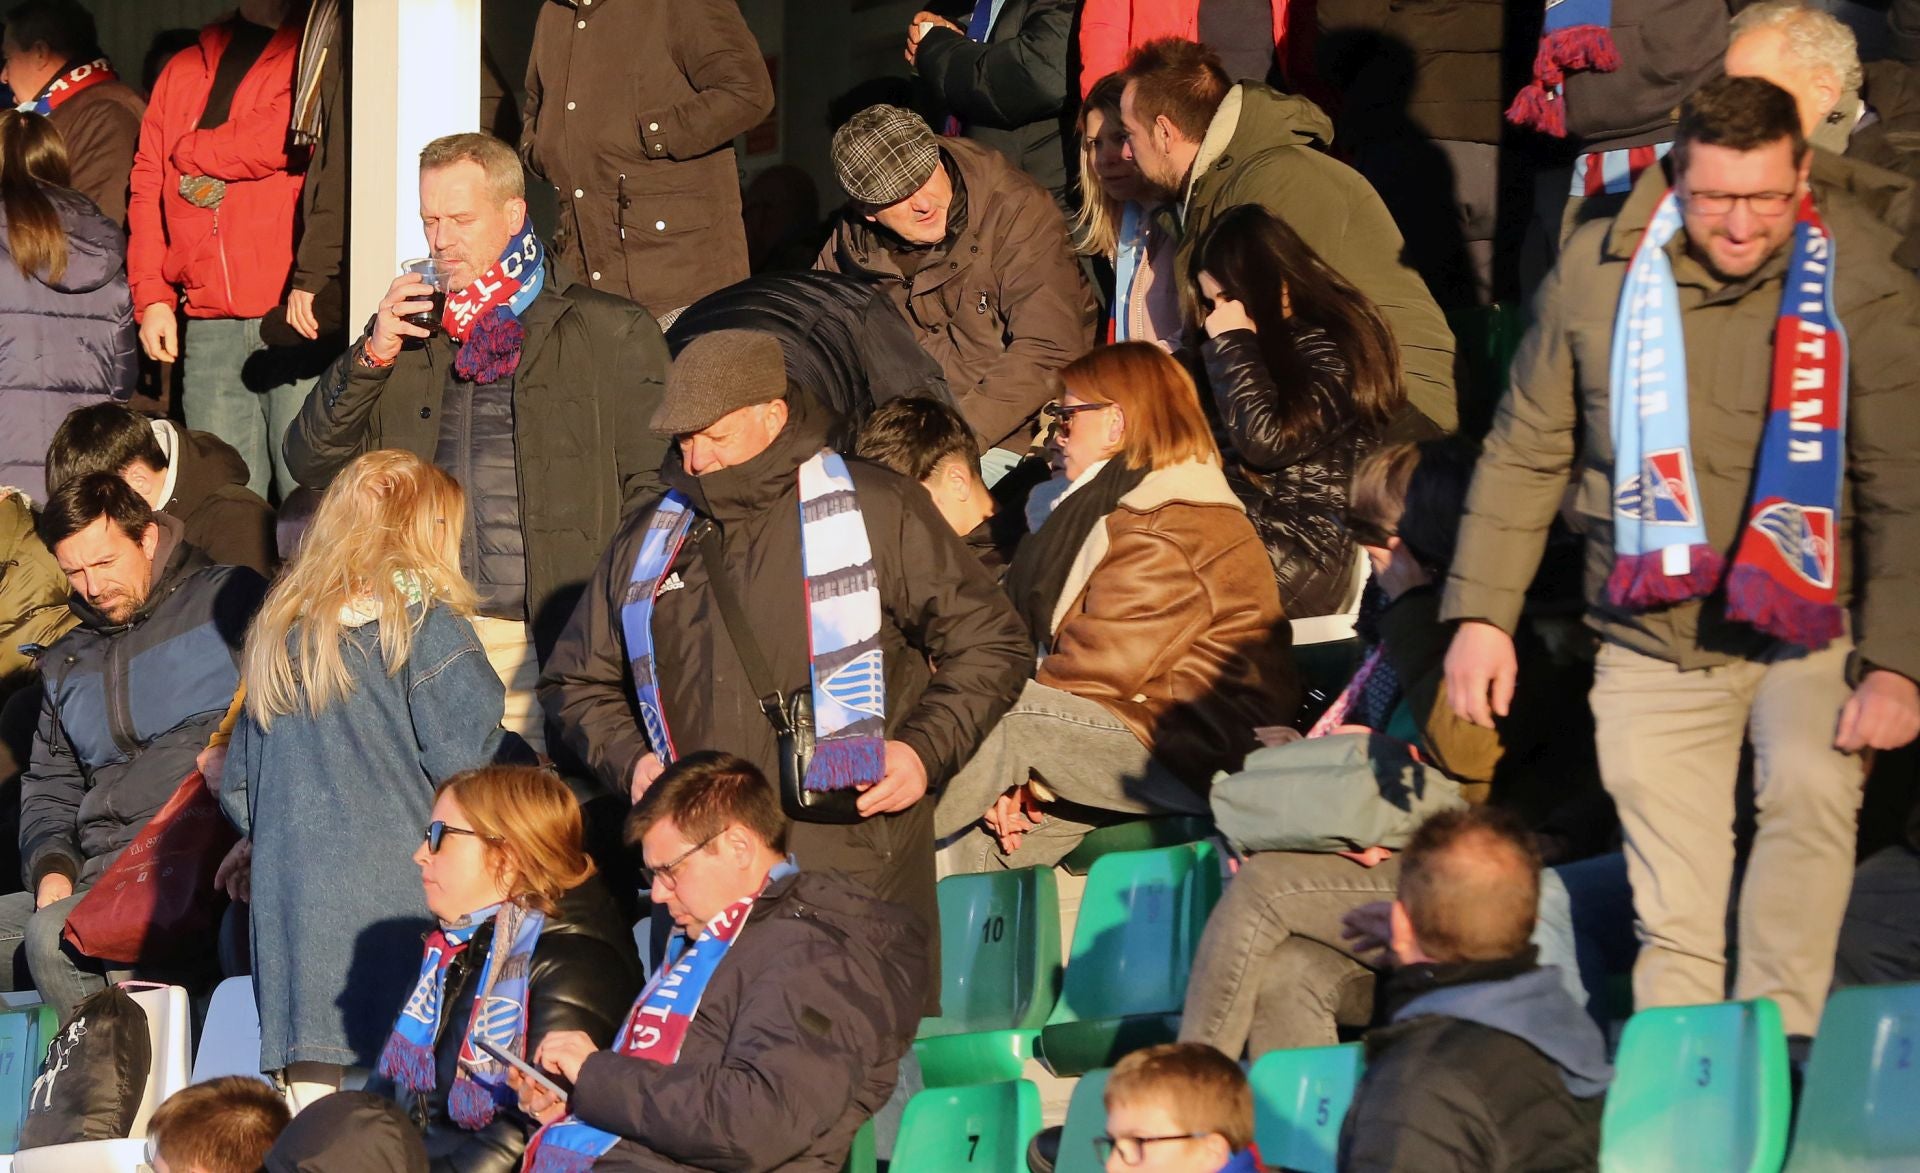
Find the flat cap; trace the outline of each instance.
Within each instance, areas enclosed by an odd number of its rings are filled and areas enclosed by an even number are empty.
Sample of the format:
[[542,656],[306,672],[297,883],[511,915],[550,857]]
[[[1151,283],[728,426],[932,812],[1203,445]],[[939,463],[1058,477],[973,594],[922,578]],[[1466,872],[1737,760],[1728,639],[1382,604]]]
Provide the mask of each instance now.
[[783,349],[777,337],[760,331],[729,328],[702,335],[688,343],[671,365],[660,405],[651,418],[650,428],[657,435],[674,436],[700,431],[734,410],[786,398],[787,378]]
[[831,152],[837,178],[854,201],[883,207],[905,199],[926,183],[940,163],[938,139],[923,118],[908,109],[882,104],[862,109],[834,133]]

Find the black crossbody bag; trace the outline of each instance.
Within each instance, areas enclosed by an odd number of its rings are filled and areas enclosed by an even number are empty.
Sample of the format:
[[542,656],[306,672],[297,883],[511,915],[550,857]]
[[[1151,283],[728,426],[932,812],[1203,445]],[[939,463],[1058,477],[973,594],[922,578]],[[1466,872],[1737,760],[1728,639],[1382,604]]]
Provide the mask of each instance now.
[[782,808],[791,820],[812,823],[850,825],[864,821],[857,807],[858,789],[810,790],[803,783],[814,752],[815,734],[810,686],[787,695],[772,685],[772,676],[725,567],[719,528],[703,519],[698,544],[715,602],[761,709],[776,733],[779,763],[778,790]]

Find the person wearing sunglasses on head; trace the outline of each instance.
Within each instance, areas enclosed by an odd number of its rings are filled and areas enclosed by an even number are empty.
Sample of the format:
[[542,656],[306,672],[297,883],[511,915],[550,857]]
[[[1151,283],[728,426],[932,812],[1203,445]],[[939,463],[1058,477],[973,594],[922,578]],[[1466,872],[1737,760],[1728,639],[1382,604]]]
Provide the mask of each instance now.
[[1236,770],[1255,742],[1252,729],[1291,717],[1300,699],[1286,621],[1266,553],[1220,468],[1220,457],[1190,376],[1158,345],[1135,341],[1096,350],[1063,368],[1061,400],[1049,408],[1071,487],[1040,528],[1021,545],[1008,572],[1005,586],[1040,653],[1036,676],[942,795],[933,821],[957,872],[1054,864],[1103,821],[1146,814],[1206,814],[1209,782],[1218,770]]
[[427,936],[416,987],[395,1021],[368,1089],[400,1102],[423,1132],[429,1155],[442,1173],[505,1173],[518,1167],[533,1125],[517,1108],[504,1063],[481,1046],[482,1041],[528,1059],[551,1033],[576,1030],[601,1047],[610,1044],[642,980],[633,934],[584,853],[580,806],[565,784],[549,772],[503,765],[465,772],[440,783],[422,842],[413,852],[427,906],[438,924]]
[[254,982],[261,1014],[261,1071],[283,1071],[296,1107],[337,1089],[348,1067],[371,1067],[414,980],[419,937],[430,925],[417,874],[406,863],[430,817],[435,785],[457,773],[502,759],[532,761],[525,744],[501,727],[505,692],[470,624],[476,592],[459,570],[466,512],[461,488],[449,475],[410,453],[386,449],[361,456],[343,471],[324,496],[299,552],[270,592],[249,634],[241,667],[247,702],[222,766],[221,803],[244,838],[221,868],[229,892],[250,901]]

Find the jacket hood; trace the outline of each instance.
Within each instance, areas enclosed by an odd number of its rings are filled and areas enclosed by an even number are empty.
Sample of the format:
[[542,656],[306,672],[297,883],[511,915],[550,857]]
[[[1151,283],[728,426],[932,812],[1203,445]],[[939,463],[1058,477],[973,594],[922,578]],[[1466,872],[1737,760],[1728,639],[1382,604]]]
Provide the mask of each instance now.
[[185,513],[222,487],[230,486],[246,488],[249,482],[249,470],[244,458],[233,447],[210,432],[191,430],[174,424],[172,431],[174,439],[171,461],[175,476],[172,494],[162,508],[171,509],[178,505]]
[[371,1092],[342,1092],[322,1098],[295,1116],[264,1159],[265,1173],[427,1173],[429,1164],[424,1141],[400,1105]]
[[1556,966],[1534,968],[1505,979],[1448,984],[1411,998],[1392,1015],[1396,1024],[1420,1017],[1437,1016],[1471,1022],[1515,1036],[1535,1048],[1560,1068],[1562,1079],[1571,1094],[1583,1099],[1604,1093],[1614,1073],[1607,1061],[1605,1042],[1589,1015],[1567,994]]
[[[61,220],[67,239],[67,265],[59,281],[52,281],[36,275],[33,279],[60,293],[75,294],[91,292],[122,276],[125,271],[125,232],[120,226],[107,219],[86,197],[72,190],[42,184],[42,191],[48,196]],[[7,221],[4,208],[0,206],[0,243],[6,239]],[[5,263],[12,264],[10,255]]]
[[1213,115],[1189,173],[1188,192],[1196,179],[1217,162],[1231,162],[1232,155],[1248,155],[1258,151],[1289,147],[1328,148],[1333,140],[1333,125],[1329,116],[1310,100],[1302,96],[1284,94],[1260,83],[1246,82],[1233,85]]
[[156,512],[153,517],[160,532],[153,562],[157,568],[146,600],[127,623],[115,624],[77,593],[70,594],[70,606],[85,627],[107,634],[115,634],[143,623],[189,576],[212,564],[203,552],[185,541],[183,523],[169,514]]
[[685,471],[678,441],[669,446],[661,467],[662,482],[685,495],[700,514],[726,525],[759,512],[793,489],[798,468],[826,445],[837,416],[806,393],[788,394],[789,416],[783,429],[766,450],[746,462],[698,477]]

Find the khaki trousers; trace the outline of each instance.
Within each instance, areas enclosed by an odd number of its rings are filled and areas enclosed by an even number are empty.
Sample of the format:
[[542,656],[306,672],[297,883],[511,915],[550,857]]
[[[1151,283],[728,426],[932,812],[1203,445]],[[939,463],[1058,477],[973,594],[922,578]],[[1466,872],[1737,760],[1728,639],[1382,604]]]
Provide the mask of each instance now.
[[1815,654],[1788,648],[1769,659],[1689,671],[1609,642],[1600,651],[1591,698],[1603,782],[1620,810],[1641,947],[1633,974],[1637,1008],[1716,1002],[1727,997],[1726,926],[1735,862],[1735,790],[1744,740],[1753,744],[1757,830],[1739,895],[1734,999],[1773,998],[1790,1034],[1814,1035],[1830,983],[1838,935],[1852,879],[1857,817],[1865,784],[1862,759],[1832,749],[1840,711],[1851,694],[1844,673],[1853,644],[1844,638]]
[[529,629],[526,623],[476,615],[471,622],[490,663],[506,690],[503,726],[522,737],[535,753],[545,755],[544,716],[536,696],[540,671]]

